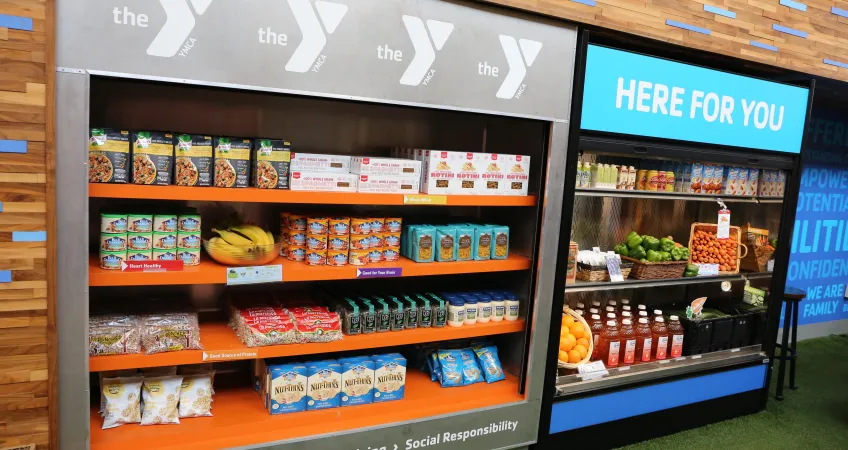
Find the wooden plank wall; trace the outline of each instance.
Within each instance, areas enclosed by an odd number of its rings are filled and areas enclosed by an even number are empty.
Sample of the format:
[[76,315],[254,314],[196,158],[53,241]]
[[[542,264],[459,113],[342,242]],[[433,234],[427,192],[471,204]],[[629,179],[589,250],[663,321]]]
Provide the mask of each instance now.
[[53,208],[53,83],[55,71],[53,53],[53,12],[56,0],[0,0],[0,448],[33,446],[38,449],[59,448],[51,440],[51,430],[55,425],[55,394],[55,344],[54,294],[52,287],[52,257],[54,245],[52,241],[54,215]]
[[848,0],[563,0],[483,0],[488,2],[630,33],[690,47],[840,80],[848,81]]

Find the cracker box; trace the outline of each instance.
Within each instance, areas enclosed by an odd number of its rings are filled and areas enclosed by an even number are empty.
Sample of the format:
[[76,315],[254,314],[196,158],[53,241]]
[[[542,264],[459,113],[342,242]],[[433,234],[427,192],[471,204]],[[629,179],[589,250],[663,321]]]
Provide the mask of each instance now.
[[361,193],[382,193],[405,194],[418,194],[420,191],[420,180],[416,177],[409,177],[393,175],[359,175],[357,191]]
[[732,195],[744,195],[746,188],[748,184],[749,170],[748,168],[738,168],[739,172],[735,193]]
[[420,179],[421,173],[421,161],[399,158],[352,157],[351,160],[350,172],[360,175],[373,175],[392,176],[409,178],[412,177]]
[[504,158],[504,165],[506,182],[503,184],[501,193],[505,195],[527,196],[528,192],[528,188],[530,168],[530,157],[522,155],[502,155]]
[[358,184],[358,175],[348,173],[292,171],[289,185],[291,190],[296,191],[318,191],[341,192],[356,192]]
[[722,187],[722,193],[729,195],[737,195],[738,182],[739,174],[739,168],[733,167],[725,167],[726,174]]
[[422,178],[420,186],[421,193],[430,194],[448,194],[454,191],[459,182],[457,177],[458,171],[458,162],[455,157],[456,152],[432,150],[419,150],[414,150],[413,156],[422,162]]
[[481,162],[480,171],[481,175],[481,179],[477,187],[477,194],[484,195],[501,195],[503,191],[506,180],[506,170],[504,164],[504,155],[494,154],[481,154],[479,158]]
[[392,353],[383,355],[376,355],[371,358],[375,364],[375,385],[374,402],[385,402],[389,401],[402,400],[404,397],[406,377],[406,359],[401,355],[397,353]]
[[758,192],[758,183],[759,169],[750,168],[748,176],[748,181],[745,187],[744,194],[746,196],[756,196]]
[[703,184],[704,182],[704,166],[699,163],[692,163],[689,168],[689,187],[688,192],[693,193],[701,193],[704,188]]
[[775,196],[783,198],[786,184],[786,172],[781,170],[780,169],[777,173],[776,189]]
[[323,172],[350,173],[351,165],[351,157],[342,155],[314,154],[308,153],[290,152],[290,171]]
[[307,401],[306,406],[307,410],[316,410],[339,407],[341,403],[342,380],[341,367],[338,361],[332,360],[327,361],[313,362],[307,365]]
[[267,402],[269,412],[273,415],[295,412],[300,412],[306,410],[307,378],[307,367],[302,364],[267,365],[266,370],[268,375]]
[[373,403],[374,397],[375,362],[369,358],[365,357],[356,357],[354,358],[344,358],[339,361],[341,368],[342,391],[341,396],[341,406],[352,406]]
[[458,170],[457,174],[458,182],[454,187],[452,194],[471,195],[478,193],[480,184],[482,183],[482,170],[485,163],[484,154],[470,153],[454,153],[454,163]]

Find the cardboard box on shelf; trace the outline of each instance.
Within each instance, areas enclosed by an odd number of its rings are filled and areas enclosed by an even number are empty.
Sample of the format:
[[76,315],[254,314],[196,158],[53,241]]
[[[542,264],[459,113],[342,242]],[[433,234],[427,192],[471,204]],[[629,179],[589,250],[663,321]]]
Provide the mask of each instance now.
[[364,193],[385,193],[408,194],[418,194],[420,191],[420,180],[416,177],[409,177],[386,175],[360,175],[358,182],[357,192]]
[[351,161],[350,172],[359,175],[380,175],[410,177],[420,178],[421,172],[421,161],[399,158],[351,157]]
[[688,192],[693,193],[702,193],[704,186],[704,166],[700,163],[695,162],[690,164],[688,169],[689,175],[689,185]]
[[321,172],[299,171],[292,171],[290,181],[290,190],[297,191],[318,191],[341,192],[356,192],[358,184],[358,175],[347,173]]
[[722,188],[722,193],[726,195],[737,195],[736,191],[737,191],[740,172],[739,168],[735,167],[726,167],[725,169],[726,173],[724,177]]
[[481,178],[478,184],[476,193],[480,195],[501,195],[503,190],[503,184],[506,183],[506,172],[504,155],[496,154],[480,154],[480,168]]
[[748,181],[745,187],[744,196],[756,196],[758,193],[759,173],[759,169],[750,168],[748,176]]
[[530,167],[530,156],[520,155],[503,155],[505,160],[506,181],[502,189],[502,195],[527,196],[528,190]]
[[748,180],[750,169],[746,168],[739,168],[739,175],[737,181],[736,189],[734,195],[744,195],[748,184]]
[[454,190],[450,192],[451,194],[468,195],[476,194],[479,190],[479,186],[482,182],[482,174],[484,166],[486,162],[484,154],[468,152],[464,153],[455,152],[453,155],[454,164],[457,170],[458,183],[454,185]]
[[293,172],[302,172],[306,171],[313,172],[326,172],[349,173],[351,166],[351,157],[343,155],[315,154],[311,153],[291,152],[290,157],[290,170]]
[[420,191],[426,194],[448,194],[453,193],[455,187],[459,182],[457,175],[460,162],[454,156],[457,152],[417,149],[413,151],[413,156],[423,162],[422,173],[422,180],[420,184]]

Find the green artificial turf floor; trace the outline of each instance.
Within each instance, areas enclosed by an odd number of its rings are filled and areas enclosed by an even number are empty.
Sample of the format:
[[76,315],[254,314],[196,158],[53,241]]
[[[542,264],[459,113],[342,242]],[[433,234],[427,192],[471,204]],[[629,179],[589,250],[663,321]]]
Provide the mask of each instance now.
[[788,364],[783,402],[775,401],[774,396],[776,384],[776,366],[772,381],[771,392],[766,411],[647,441],[622,448],[629,450],[684,449],[825,449],[829,450],[848,449],[848,336],[841,335],[803,341],[798,344],[799,357],[796,370],[796,383],[800,388],[794,392],[788,388]]

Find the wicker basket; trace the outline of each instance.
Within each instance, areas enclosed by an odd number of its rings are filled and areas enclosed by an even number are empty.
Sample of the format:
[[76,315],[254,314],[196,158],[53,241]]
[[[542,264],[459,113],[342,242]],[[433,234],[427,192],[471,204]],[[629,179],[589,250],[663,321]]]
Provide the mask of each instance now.
[[622,260],[625,260],[634,264],[633,268],[630,273],[630,278],[643,280],[648,279],[662,279],[681,278],[687,265],[687,261],[642,262],[633,258],[622,256]]
[[589,344],[586,356],[578,363],[572,363],[564,362],[558,359],[558,368],[577,369],[578,366],[588,363],[592,355],[594,347],[593,338],[591,334],[591,330],[584,318],[578,315],[572,310],[566,306],[567,307],[563,307],[563,314],[568,314],[576,321],[583,325],[585,332],[585,336]]
[[[595,267],[583,264],[578,264],[577,274],[576,277],[578,280],[591,282],[610,281],[609,271],[606,266],[600,267]],[[621,273],[623,278],[627,279],[633,266],[631,262],[622,261],[620,265]]]
[[[738,246],[736,254],[737,255],[736,268],[734,271],[718,271],[719,275],[729,275],[738,274],[742,259],[747,256],[748,250],[747,246],[742,243],[741,238],[741,229],[737,226],[730,226],[730,236],[735,237]],[[690,236],[688,244],[690,252],[690,257],[688,263],[693,264],[700,264],[698,263],[692,262],[692,256],[694,252],[692,248],[692,242],[695,232],[699,230],[714,232],[717,231],[717,224],[699,223],[694,223],[691,225]],[[744,253],[740,251],[744,249]]]

